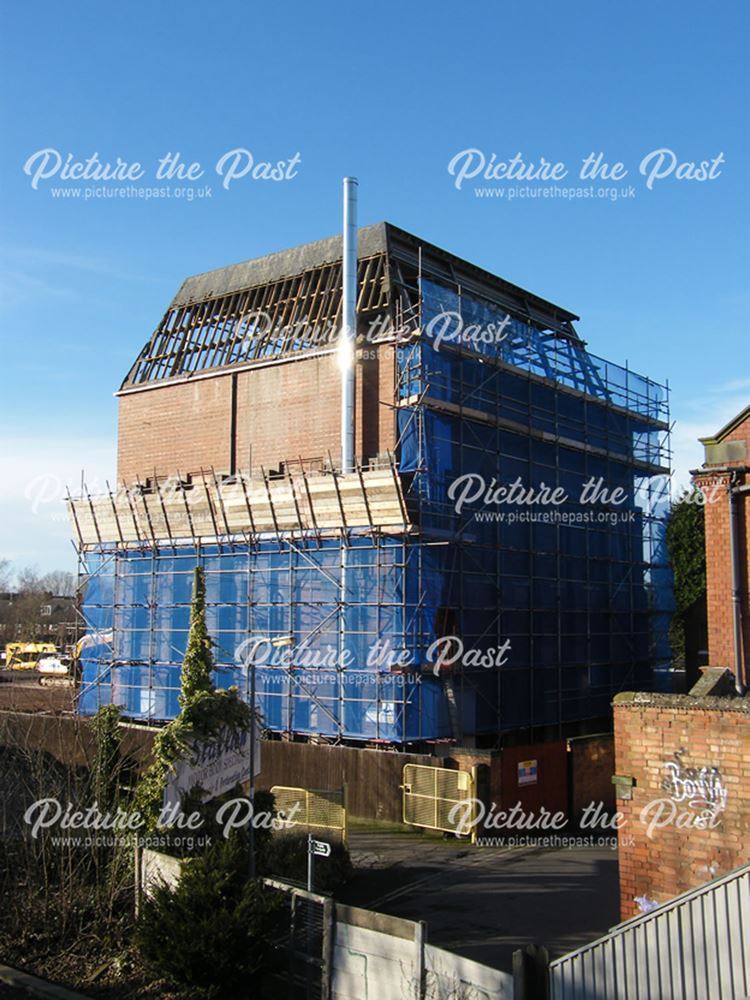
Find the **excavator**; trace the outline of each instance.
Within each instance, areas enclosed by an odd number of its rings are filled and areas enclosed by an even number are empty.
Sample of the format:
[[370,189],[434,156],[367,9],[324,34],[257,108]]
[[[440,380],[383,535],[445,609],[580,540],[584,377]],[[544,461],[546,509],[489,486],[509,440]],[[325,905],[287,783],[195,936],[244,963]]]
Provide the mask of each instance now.
[[51,642],[14,642],[6,644],[4,668],[15,671],[34,670],[38,672],[40,685],[45,686],[68,682],[68,678],[72,675],[72,664],[71,657],[62,655],[55,644]]
[[30,670],[37,669],[41,658],[57,655],[57,648],[53,642],[12,642],[5,645],[5,669],[22,670]]

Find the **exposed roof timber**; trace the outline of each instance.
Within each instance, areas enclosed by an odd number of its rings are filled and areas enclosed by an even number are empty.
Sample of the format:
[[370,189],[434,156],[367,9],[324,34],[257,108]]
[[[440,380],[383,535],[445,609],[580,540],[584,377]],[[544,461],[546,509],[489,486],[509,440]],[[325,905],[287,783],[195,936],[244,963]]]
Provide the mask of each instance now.
[[[341,311],[341,237],[337,236],[187,278],[122,383],[121,392],[145,385],[171,381],[271,358],[279,360],[330,346],[336,336]],[[359,287],[358,310],[363,323],[371,322],[374,315],[390,316],[405,330],[416,323],[420,314],[419,277],[492,304],[558,344],[584,346],[571,324],[577,316],[388,223],[379,223],[359,230]]]
[[[579,320],[578,316],[457,256],[389,223],[381,222],[360,228],[358,252],[360,258],[387,252],[413,267],[418,267],[421,252],[422,273],[439,280],[461,285],[466,291],[491,299],[517,315],[528,317],[538,324],[578,339],[570,323]],[[186,278],[173,300],[170,307],[181,306],[280,280],[309,269],[342,260],[342,236],[335,236]]]
[[[262,284],[184,305],[171,305],[154,333],[142,350],[121,388],[176,379],[210,370],[215,371],[271,357],[280,359],[306,351],[312,351],[333,345],[341,309],[341,264],[334,261]],[[387,311],[389,299],[388,267],[385,252],[372,257],[360,257],[358,309],[362,317]]]

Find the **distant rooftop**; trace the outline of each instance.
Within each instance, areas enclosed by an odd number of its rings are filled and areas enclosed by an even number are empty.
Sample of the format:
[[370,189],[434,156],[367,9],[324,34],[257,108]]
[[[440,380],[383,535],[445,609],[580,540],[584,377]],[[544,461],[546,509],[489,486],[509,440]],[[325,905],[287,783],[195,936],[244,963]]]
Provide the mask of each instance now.
[[705,437],[699,439],[700,443],[707,445],[714,445],[720,443],[743,423],[750,418],[750,403],[745,407],[723,427],[715,434]]

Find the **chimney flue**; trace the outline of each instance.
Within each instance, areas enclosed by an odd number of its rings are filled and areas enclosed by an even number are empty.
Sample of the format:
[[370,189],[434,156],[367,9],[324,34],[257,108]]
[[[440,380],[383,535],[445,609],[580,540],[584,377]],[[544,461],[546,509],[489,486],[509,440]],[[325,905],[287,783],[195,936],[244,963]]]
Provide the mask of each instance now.
[[357,288],[357,200],[358,180],[352,177],[345,177],[343,181],[343,248],[342,267],[343,273],[342,324],[339,351],[339,357],[342,376],[341,438],[342,444],[342,471],[346,473],[354,471],[354,413],[356,318]]

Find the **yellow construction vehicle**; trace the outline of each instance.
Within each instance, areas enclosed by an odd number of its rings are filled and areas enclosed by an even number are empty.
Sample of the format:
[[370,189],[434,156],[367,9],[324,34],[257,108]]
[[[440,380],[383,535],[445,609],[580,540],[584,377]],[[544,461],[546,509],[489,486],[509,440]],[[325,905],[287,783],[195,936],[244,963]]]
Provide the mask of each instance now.
[[40,659],[44,656],[54,655],[58,652],[55,644],[50,642],[14,642],[6,644],[5,650],[5,665],[6,669],[23,670],[36,669]]

